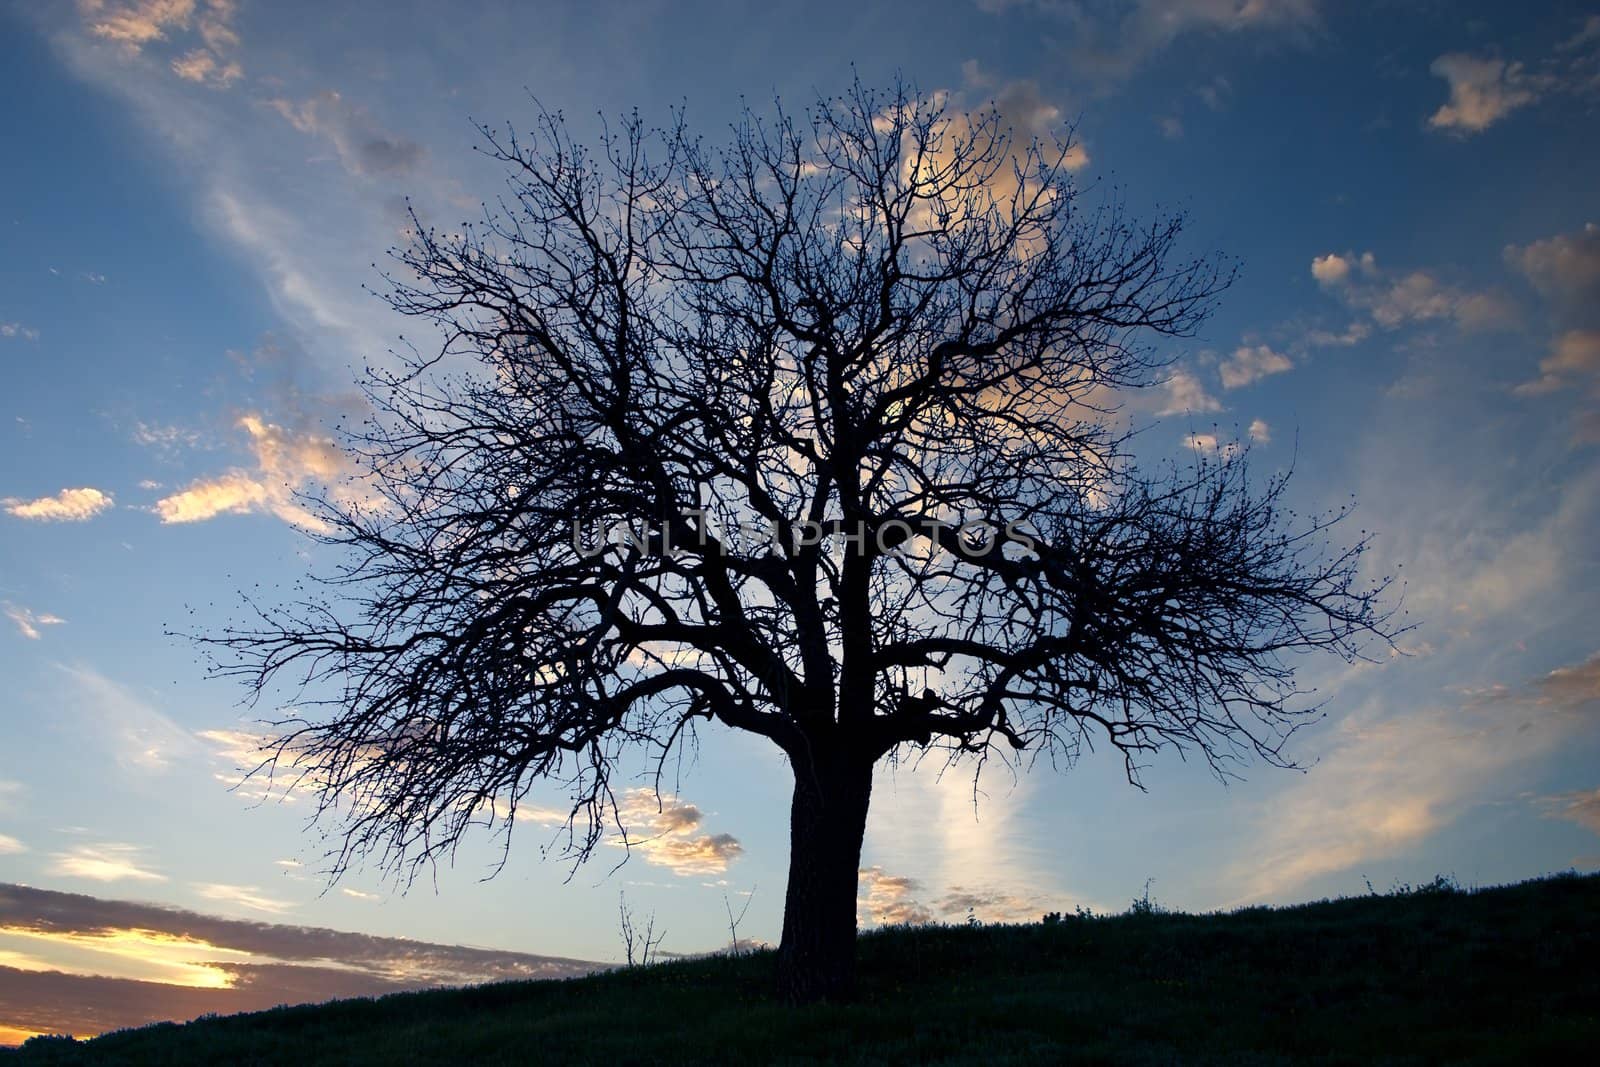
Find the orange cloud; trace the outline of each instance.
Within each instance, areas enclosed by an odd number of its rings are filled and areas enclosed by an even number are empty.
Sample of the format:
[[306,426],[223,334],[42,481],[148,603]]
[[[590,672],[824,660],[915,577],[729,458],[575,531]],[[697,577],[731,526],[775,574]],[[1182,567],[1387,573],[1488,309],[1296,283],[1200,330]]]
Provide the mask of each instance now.
[[569,977],[604,969],[602,965],[576,960],[470,948],[262,922],[218,918],[176,908],[101,899],[0,883],[0,1043],[21,1041],[37,1033],[68,1033],[85,1037],[110,1030],[165,1020],[185,1020],[207,1012],[232,1013],[343,997],[372,996],[411,989],[499,980]]
[[245,415],[237,424],[249,435],[256,462],[255,470],[236,468],[214,477],[197,481],[186,488],[157,501],[154,510],[164,524],[181,524],[208,520],[224,514],[268,512],[293,525],[319,530],[324,525],[295,499],[295,492],[313,483],[332,485],[349,472],[348,460],[329,437],[290,429],[267,422],[258,415]]
[[629,830],[627,839],[615,838],[610,843],[641,853],[647,862],[667,868],[680,875],[723,873],[745,849],[734,835],[695,833],[703,819],[702,812],[694,805],[672,798],[658,798],[653,790],[641,788],[630,791],[623,799],[618,814],[620,820]]

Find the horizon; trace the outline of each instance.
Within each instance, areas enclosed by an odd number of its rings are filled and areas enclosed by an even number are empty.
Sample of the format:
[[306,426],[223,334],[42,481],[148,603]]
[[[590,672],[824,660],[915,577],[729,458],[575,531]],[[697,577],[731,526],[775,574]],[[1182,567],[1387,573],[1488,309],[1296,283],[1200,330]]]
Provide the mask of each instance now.
[[[1228,256],[1243,269],[1197,337],[1161,340],[1166,382],[1125,401],[1140,457],[1154,464],[1247,455],[1257,479],[1293,469],[1288,502],[1307,515],[1356,502],[1354,526],[1376,535],[1364,577],[1401,571],[1408,632],[1377,663],[1305,662],[1297,677],[1324,714],[1290,741],[1303,774],[1254,763],[1223,784],[1199,761],[1155,756],[1135,790],[1109,745],[1062,773],[1037,765],[944,768],[940,754],[878,767],[861,866],[859,923],[1035,921],[1046,912],[1118,911],[1143,888],[1185,912],[1306,901],[1447,874],[1477,886],[1600,867],[1600,543],[1600,85],[1600,13],[1590,4],[1407,11],[1284,0],[1242,6],[1185,0],[1061,7],[1021,0],[791,9],[623,4],[598,17],[575,5],[449,13],[423,5],[344,4],[338,11],[222,0],[82,0],[67,6],[0,6],[6,110],[8,222],[0,299],[0,354],[6,382],[0,477],[0,871],[0,1045],[34,1032],[49,995],[74,1003],[73,1026],[113,1017],[134,981],[161,987],[151,1012],[271,996],[347,995],[562,965],[619,963],[618,900],[666,929],[665,951],[694,955],[727,946],[730,908],[741,940],[778,941],[788,858],[788,776],[780,752],[748,735],[708,728],[657,791],[642,758],[617,775],[629,845],[611,833],[582,868],[561,859],[567,796],[544,783],[523,804],[508,855],[486,834],[413,884],[364,866],[328,882],[329,842],[304,825],[313,803],[245,776],[267,707],[244,707],[245,687],[208,677],[185,633],[214,632],[241,613],[240,592],[280,596],[335,557],[305,535],[313,520],[295,493],[352,473],[334,427],[361,412],[359,368],[388,360],[409,326],[378,298],[387,251],[408,237],[407,207],[444,227],[475,216],[503,190],[503,172],[474,152],[475,122],[529,128],[542,102],[587,143],[634,105],[654,125],[682,106],[690,126],[717,141],[745,98],[757,113],[903,77],[960,109],[992,106],[1023,136],[1073,135],[1067,166],[1090,198],[1119,198],[1141,220],[1175,207],[1189,217],[1186,251]],[[285,933],[310,929],[340,933],[309,949]],[[398,962],[397,938],[433,954]]]

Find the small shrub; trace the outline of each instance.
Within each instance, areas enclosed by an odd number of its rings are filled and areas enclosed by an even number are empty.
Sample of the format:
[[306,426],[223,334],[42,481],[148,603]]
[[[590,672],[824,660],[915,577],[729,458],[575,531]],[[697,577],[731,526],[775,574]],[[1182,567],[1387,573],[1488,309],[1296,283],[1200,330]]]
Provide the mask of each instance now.
[[1128,915],[1139,916],[1152,916],[1166,913],[1167,909],[1157,901],[1152,899],[1150,895],[1150,888],[1153,883],[1154,878],[1147,878],[1142,896],[1132,899],[1128,911]]

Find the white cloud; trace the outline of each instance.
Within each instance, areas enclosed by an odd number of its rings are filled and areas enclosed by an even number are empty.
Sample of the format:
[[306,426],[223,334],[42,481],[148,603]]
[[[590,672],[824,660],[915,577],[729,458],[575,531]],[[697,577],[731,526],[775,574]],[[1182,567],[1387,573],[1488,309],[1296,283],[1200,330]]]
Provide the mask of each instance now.
[[110,747],[112,755],[121,766],[142,773],[163,772],[175,761],[198,753],[199,745],[192,735],[132,690],[85,666],[58,665],[58,669],[70,684],[65,692],[71,704],[89,719],[84,732]]
[[[1310,271],[1321,287],[1351,307],[1366,312],[1377,325],[1388,330],[1418,322],[1451,321],[1464,331],[1505,327],[1515,318],[1515,309],[1505,297],[1495,292],[1467,290],[1444,282],[1426,269],[1399,274],[1382,269],[1371,252],[1314,256]],[[1366,335],[1352,333],[1348,336],[1352,344]]]
[[1508,245],[1503,252],[1507,262],[1526,276],[1543,295],[1569,310],[1593,312],[1600,301],[1600,225],[1590,222],[1580,230],[1536,241],[1524,246]]
[[1376,274],[1376,262],[1372,253],[1368,252],[1358,257],[1353,254],[1341,255],[1334,253],[1314,257],[1311,266],[1311,273],[1317,282],[1326,287],[1336,287],[1349,281],[1353,273],[1359,270],[1363,274],[1372,275]]
[[1551,354],[1539,363],[1540,377],[1518,385],[1515,391],[1524,395],[1538,395],[1553,392],[1590,379],[1600,380],[1600,330],[1570,330],[1559,335],[1552,341]]
[[365,902],[379,902],[383,899],[381,895],[352,888],[346,887],[341,887],[341,893],[348,897]]
[[19,518],[42,521],[85,521],[112,507],[115,501],[111,495],[95,488],[82,487],[64,489],[55,495],[29,500],[6,498],[0,501],[0,505],[7,513]]
[[1320,329],[1314,329],[1307,332],[1304,338],[1305,344],[1314,347],[1348,347],[1362,342],[1371,335],[1371,326],[1365,321],[1357,320],[1352,322],[1342,331],[1336,332]]
[[1526,63],[1502,59],[1492,51],[1481,56],[1454,52],[1436,58],[1429,70],[1448,84],[1449,98],[1428,118],[1428,126],[1462,138],[1487,130],[1515,111],[1554,95],[1590,95],[1600,88],[1600,59],[1595,50],[1600,41],[1600,17],[1590,16],[1573,35],[1557,45],[1554,53]]
[[243,76],[243,70],[238,62],[222,62],[208,49],[198,47],[171,61],[171,67],[174,73],[186,80],[224,89]]
[[1274,799],[1262,814],[1260,837],[1232,873],[1246,888],[1240,903],[1276,898],[1315,877],[1348,869],[1358,863],[1398,854],[1452,822],[1480,795],[1484,785],[1519,762],[1550,752],[1593,723],[1592,707],[1600,698],[1600,658],[1599,654],[1578,666],[1557,670],[1516,689],[1498,687],[1464,695],[1459,706],[1407,707],[1401,715],[1372,701],[1341,722],[1333,740],[1303,784]]
[[1464,136],[1483,131],[1513,111],[1534,102],[1542,89],[1541,79],[1531,78],[1521,63],[1510,63],[1494,57],[1479,57],[1458,53],[1438,57],[1430,66],[1430,72],[1449,83],[1449,100],[1428,119],[1429,126]]
[[1224,389],[1233,389],[1245,386],[1271,375],[1287,372],[1293,368],[1293,363],[1288,357],[1264,345],[1240,346],[1218,367]]
[[1161,386],[1162,397],[1161,406],[1155,413],[1159,416],[1189,413],[1204,413],[1220,411],[1222,406],[1218,400],[1209,394],[1196,376],[1187,369],[1177,368]]
[[1218,456],[1224,459],[1232,458],[1240,452],[1241,446],[1237,441],[1224,441],[1215,434],[1209,433],[1190,433],[1183,438],[1184,447],[1201,454]]
[[195,893],[203,899],[217,903],[231,905],[266,914],[281,914],[293,909],[292,903],[268,896],[255,887],[215,883],[197,883],[193,887]]
[[159,882],[167,880],[166,876],[146,867],[141,856],[143,850],[134,845],[118,843],[103,843],[76,846],[69,850],[52,855],[51,873],[64,876],[104,882],[121,881],[138,881]]
[[31,640],[38,640],[42,638],[42,633],[39,627],[65,624],[65,620],[55,615],[46,613],[38,614],[27,608],[7,602],[0,604],[0,609],[17,627],[22,636]]
[[610,843],[619,847],[625,844],[632,851],[639,852],[648,863],[664,867],[679,875],[721,873],[744,852],[742,844],[732,835],[725,833],[710,834],[698,832],[704,815],[697,807],[674,797],[658,798],[652,789],[631,789],[620,801],[618,818],[628,830],[627,841],[615,837]]
[[243,71],[238,63],[224,58],[225,53],[239,45],[239,37],[232,24],[237,12],[236,0],[94,0],[79,0],[78,6],[87,32],[92,36],[121,46],[128,54],[137,55],[150,46],[177,37],[187,37],[193,45],[169,63],[173,73],[186,80],[223,88],[242,77]]
[[16,838],[0,833],[0,855],[14,855],[27,851],[26,846]]
[[17,322],[5,322],[0,324],[0,338],[11,339],[18,338],[29,341],[36,341],[40,336],[39,331]]
[[1262,419],[1257,418],[1252,421],[1248,428],[1248,434],[1251,440],[1258,443],[1269,443],[1271,439],[1270,425]]
[[79,0],[79,8],[89,32],[94,36],[116,42],[136,51],[149,43],[165,39],[169,31],[188,29],[195,13],[196,0],[123,0],[119,2],[104,0]]

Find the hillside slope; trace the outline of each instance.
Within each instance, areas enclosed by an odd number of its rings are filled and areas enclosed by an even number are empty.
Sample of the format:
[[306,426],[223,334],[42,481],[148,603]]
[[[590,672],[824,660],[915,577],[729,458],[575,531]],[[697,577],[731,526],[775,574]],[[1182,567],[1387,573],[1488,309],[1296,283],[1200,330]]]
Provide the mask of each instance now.
[[1539,1062],[1583,1060],[1600,1045],[1600,877],[1571,875],[1469,893],[1434,889],[1217,915],[1133,914],[1022,926],[900,929],[862,937],[858,1003],[793,1011],[771,1001],[772,956],[685,961],[558,982],[513,983],[286,1009],[108,1034],[85,1043],[42,1038],[0,1058],[0,1066],[89,1062],[348,1063],[449,1062],[503,1063],[806,1062],[1022,1063]]

